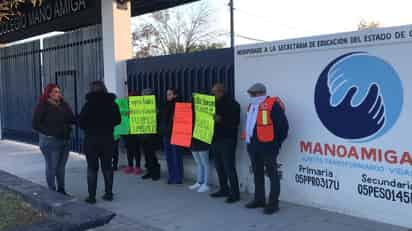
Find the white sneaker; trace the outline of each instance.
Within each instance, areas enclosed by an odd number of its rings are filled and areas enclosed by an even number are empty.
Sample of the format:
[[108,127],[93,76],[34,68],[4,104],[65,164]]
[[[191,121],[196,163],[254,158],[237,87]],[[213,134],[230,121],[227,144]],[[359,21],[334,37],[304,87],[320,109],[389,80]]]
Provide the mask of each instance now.
[[199,188],[200,187],[202,186],[198,183],[196,183],[192,185],[188,188],[191,190],[195,190]]
[[210,189],[207,185],[202,185],[198,188],[197,192],[202,193],[208,192]]

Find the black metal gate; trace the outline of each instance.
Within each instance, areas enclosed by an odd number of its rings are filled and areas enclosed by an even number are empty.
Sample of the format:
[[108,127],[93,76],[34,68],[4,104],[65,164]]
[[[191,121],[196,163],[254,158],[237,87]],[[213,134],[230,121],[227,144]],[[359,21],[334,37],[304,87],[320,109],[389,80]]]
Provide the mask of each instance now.
[[[40,47],[40,41],[33,42],[0,49],[1,114],[3,137],[9,139],[33,143],[37,141],[37,135],[31,130],[31,123],[32,113],[40,95],[42,87],[49,83],[55,83],[59,84],[66,100],[71,106],[77,115],[80,111],[82,106],[85,102],[85,96],[88,91],[88,86],[91,81],[103,79],[103,58],[102,35],[100,26],[93,26],[46,39],[44,41],[42,51]],[[128,85],[129,89],[138,92],[147,87],[154,88],[161,104],[164,100],[166,88],[173,87],[178,88],[184,100],[190,100],[193,92],[209,92],[213,84],[219,82],[225,84],[228,94],[234,96],[234,66],[233,49],[222,49],[195,53],[157,57],[142,59],[127,60]],[[82,152],[83,134],[76,127],[72,140],[72,151]]]
[[1,115],[2,138],[11,139],[31,143],[37,143],[37,135],[31,130],[32,113],[36,105],[41,92],[41,71],[40,67],[41,61],[40,41],[34,41],[32,42],[13,46],[0,49],[0,67]]
[[[103,55],[101,27],[99,25],[85,28],[53,37],[48,38],[43,41],[43,50],[39,40],[32,42],[0,49],[0,84],[1,96],[1,117],[3,138],[32,143],[37,143],[37,136],[31,128],[31,120],[34,107],[37,103],[43,87],[49,83],[56,83],[60,86],[66,101],[69,103],[76,115],[80,112],[82,106],[85,102],[85,96],[88,91],[88,86],[91,81],[103,79]],[[82,145],[83,135],[76,125],[72,139],[72,151],[82,152]]]
[[183,101],[192,101],[192,93],[209,93],[214,83],[220,83],[224,84],[227,93],[234,98],[234,56],[233,49],[227,49],[212,50],[187,54],[181,54],[173,55],[130,60],[127,62],[128,86],[129,91],[140,93],[143,89],[148,88],[155,90],[156,96],[159,104],[165,103],[166,97],[166,90],[173,87],[177,89]]
[[[43,49],[43,80],[45,84],[50,83],[57,83],[61,89],[65,99],[69,104],[77,116],[80,111],[82,106],[85,102],[85,97],[89,89],[89,83],[93,81],[103,79],[103,54],[101,26],[93,26],[57,36],[49,38],[44,40]],[[76,126],[72,135],[72,150],[78,152],[82,152],[83,134],[77,126]]]
[[189,101],[193,92],[199,92],[208,93],[215,82],[223,83],[229,95],[234,96],[234,56],[233,49],[226,49],[212,50],[187,54],[182,54],[131,60],[127,62],[128,84],[129,90],[140,92],[145,88],[150,88],[154,89],[160,103],[163,103],[165,99],[166,89],[172,87],[177,88],[183,100]]

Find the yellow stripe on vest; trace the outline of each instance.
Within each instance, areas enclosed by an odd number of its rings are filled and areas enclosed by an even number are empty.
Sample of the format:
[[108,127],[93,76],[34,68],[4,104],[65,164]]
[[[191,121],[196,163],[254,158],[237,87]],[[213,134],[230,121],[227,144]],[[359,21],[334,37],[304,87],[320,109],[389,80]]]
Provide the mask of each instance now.
[[267,112],[268,111],[264,110],[262,112],[262,123],[263,125],[267,125],[268,123],[267,116]]

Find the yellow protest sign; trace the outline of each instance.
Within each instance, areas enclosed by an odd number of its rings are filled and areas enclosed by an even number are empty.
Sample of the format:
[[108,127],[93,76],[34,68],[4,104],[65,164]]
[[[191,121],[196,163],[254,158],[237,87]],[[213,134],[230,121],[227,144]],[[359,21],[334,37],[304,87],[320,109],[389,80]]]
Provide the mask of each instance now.
[[197,139],[208,144],[211,144],[212,142],[214,131],[214,117],[211,115],[206,113],[200,112],[196,112],[195,121],[195,126],[193,134],[193,138]]
[[213,115],[215,114],[215,96],[206,95],[202,94],[194,93],[193,96],[193,98],[195,106],[195,111],[197,111],[207,113]]
[[157,134],[157,120],[156,105],[155,96],[151,95],[152,96],[130,96],[129,99],[130,121],[130,134]]
[[194,94],[193,96],[195,107],[195,124],[193,134],[193,138],[197,139],[208,144],[212,143],[214,132],[214,116],[216,111],[215,106],[215,97],[207,95],[199,94]]

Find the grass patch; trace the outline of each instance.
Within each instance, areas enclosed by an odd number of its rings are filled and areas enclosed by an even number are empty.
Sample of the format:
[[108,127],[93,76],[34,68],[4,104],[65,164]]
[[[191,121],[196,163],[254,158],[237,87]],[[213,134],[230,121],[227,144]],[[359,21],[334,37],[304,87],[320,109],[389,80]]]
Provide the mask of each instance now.
[[0,190],[0,231],[2,231],[20,226],[33,224],[40,221],[45,220],[46,216],[32,208],[32,206],[16,195],[12,193],[7,192]]

